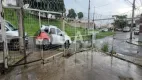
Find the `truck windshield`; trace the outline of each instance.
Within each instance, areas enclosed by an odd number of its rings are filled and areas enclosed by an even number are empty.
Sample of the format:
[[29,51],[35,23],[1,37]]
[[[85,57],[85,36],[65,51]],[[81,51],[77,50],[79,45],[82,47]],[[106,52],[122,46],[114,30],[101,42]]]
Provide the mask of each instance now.
[[9,28],[13,31],[17,30],[15,27],[8,22],[6,22],[6,24],[8,27]]

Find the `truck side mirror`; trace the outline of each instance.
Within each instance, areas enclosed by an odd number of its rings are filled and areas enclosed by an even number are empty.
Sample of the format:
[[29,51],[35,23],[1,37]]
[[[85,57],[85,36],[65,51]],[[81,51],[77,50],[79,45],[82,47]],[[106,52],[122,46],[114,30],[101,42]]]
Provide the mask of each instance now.
[[60,34],[60,36],[63,36],[63,34]]

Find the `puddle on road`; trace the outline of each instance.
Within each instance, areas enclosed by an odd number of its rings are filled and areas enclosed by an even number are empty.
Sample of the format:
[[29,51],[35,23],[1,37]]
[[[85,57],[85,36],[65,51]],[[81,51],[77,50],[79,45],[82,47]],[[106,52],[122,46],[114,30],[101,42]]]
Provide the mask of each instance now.
[[122,80],[133,80],[135,79],[127,77],[119,76],[119,79]]
[[75,59],[74,61],[75,63],[79,63],[81,62],[77,59]]

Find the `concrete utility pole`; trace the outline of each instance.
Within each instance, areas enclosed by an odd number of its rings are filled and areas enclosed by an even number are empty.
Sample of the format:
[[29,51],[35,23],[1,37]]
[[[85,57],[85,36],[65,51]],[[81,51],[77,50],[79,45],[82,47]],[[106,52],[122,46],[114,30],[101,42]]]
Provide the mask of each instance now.
[[18,8],[19,7],[21,8],[17,10],[18,22],[19,38],[20,37],[19,41],[20,47],[20,51],[23,55],[24,54],[25,59],[24,59],[26,64],[27,60],[26,62],[26,54],[25,41],[25,32],[24,25],[24,21],[23,14],[24,16],[23,7],[23,0],[16,0]]
[[90,0],[89,1],[88,12],[88,29],[89,31],[90,23]]
[[95,8],[94,6],[94,10],[93,19],[93,28],[95,31]]
[[4,21],[4,17],[2,5],[2,0],[0,0],[0,23],[1,27],[2,39],[4,48],[3,51],[3,58],[4,68],[8,68],[8,54],[7,49],[8,51],[7,46],[6,33],[5,34],[6,30],[5,32]]
[[134,25],[134,17],[135,11],[134,13],[135,9],[135,1],[137,0],[133,0],[132,13],[132,18],[131,27],[130,32],[131,30],[130,35],[130,40],[132,40],[133,30],[132,29]]

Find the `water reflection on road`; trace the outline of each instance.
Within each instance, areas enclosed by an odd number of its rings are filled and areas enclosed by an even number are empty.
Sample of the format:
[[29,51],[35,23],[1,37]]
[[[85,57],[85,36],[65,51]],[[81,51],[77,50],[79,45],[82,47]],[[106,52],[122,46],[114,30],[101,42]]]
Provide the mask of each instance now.
[[142,71],[141,67],[139,67],[130,63],[114,58],[111,57],[101,53],[100,52],[88,51],[89,52],[85,52],[79,53],[74,55],[69,58],[61,58],[52,62],[50,62],[44,65],[34,64],[29,64],[27,68],[19,67],[15,68],[13,71],[8,74],[4,76],[0,76],[0,80],[142,80]]
[[[118,53],[126,55],[138,57],[142,57],[142,47],[140,46],[133,45],[126,42],[129,38],[130,34],[129,32],[125,33],[121,32],[116,32],[116,34],[113,39],[113,36],[108,37],[101,39],[96,40],[96,45],[98,48],[102,48],[101,47],[104,43],[108,43],[109,45],[109,51],[113,50],[112,49],[112,45],[115,52],[116,51]],[[138,38],[138,36],[136,36],[132,35],[136,38]]]

